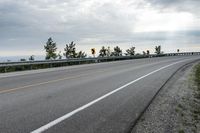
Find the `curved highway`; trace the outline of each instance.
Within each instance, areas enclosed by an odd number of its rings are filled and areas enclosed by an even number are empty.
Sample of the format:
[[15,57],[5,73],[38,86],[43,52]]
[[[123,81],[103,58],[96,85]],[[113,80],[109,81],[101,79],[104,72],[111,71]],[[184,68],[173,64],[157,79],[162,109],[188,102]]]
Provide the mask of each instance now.
[[182,66],[190,62],[200,59],[200,56],[176,56],[172,57],[165,57],[130,60],[95,64],[91,64],[48,69],[0,74],[0,132],[5,133],[27,133],[29,132],[38,133],[42,132],[51,133],[124,133],[128,132],[135,121],[141,112],[159,89],[169,78],[174,72]]

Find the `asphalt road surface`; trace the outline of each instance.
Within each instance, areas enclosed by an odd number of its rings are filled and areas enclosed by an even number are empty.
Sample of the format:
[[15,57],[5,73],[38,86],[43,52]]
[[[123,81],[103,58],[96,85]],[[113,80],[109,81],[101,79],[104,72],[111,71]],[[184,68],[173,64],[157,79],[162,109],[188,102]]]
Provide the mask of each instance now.
[[49,69],[28,71],[3,74],[0,74],[0,133],[26,133],[30,132],[37,133],[43,132],[52,133],[125,133],[129,131],[133,123],[150,100],[171,75],[179,68],[184,65],[195,60],[200,59],[200,56],[178,56],[174,57],[168,57],[154,58],[120,61],[105,63],[83,65]]

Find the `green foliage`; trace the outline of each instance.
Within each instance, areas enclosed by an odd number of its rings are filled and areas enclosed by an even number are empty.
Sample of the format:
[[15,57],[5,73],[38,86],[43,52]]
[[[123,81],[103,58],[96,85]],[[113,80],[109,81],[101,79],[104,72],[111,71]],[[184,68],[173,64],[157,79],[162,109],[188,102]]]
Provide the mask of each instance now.
[[120,47],[116,46],[115,48],[114,46],[114,52],[111,53],[111,56],[122,56],[122,49],[121,51]]
[[184,130],[183,131],[182,129],[177,132],[179,133],[185,133]]
[[52,59],[56,59],[57,58],[56,49],[57,51],[56,43],[54,43],[51,37],[50,37],[46,43],[46,45],[44,47],[46,51],[46,60]]
[[129,56],[131,56],[135,55],[135,47],[130,47],[132,48],[127,49],[125,54]]
[[146,53],[148,56],[150,53],[150,51],[148,49]]
[[150,54],[150,51],[148,49],[147,51],[143,51],[143,55],[145,56]]
[[34,61],[35,59],[34,60],[34,55],[32,55],[29,57],[29,61]]
[[107,54],[107,50],[103,45],[99,52],[99,57],[105,57]]
[[157,55],[161,54],[161,46],[160,45],[155,47],[155,52]]
[[77,54],[76,58],[85,58],[87,55],[85,52],[81,51],[80,50]]
[[200,95],[200,65],[199,63],[196,67],[195,77],[195,81],[196,81],[199,92],[199,97]]
[[21,59],[19,60],[21,61],[25,61],[27,60],[23,58]]
[[79,51],[77,54],[75,46],[77,45],[73,42],[73,41],[69,44],[66,44],[66,48],[65,46],[64,51],[65,51],[64,56],[67,58],[84,58],[88,55],[84,52],[82,51]]
[[73,41],[70,43],[65,45],[67,46],[64,48],[65,54],[64,52],[64,56],[67,58],[76,58],[76,54],[77,56],[76,51],[75,45],[76,45]]

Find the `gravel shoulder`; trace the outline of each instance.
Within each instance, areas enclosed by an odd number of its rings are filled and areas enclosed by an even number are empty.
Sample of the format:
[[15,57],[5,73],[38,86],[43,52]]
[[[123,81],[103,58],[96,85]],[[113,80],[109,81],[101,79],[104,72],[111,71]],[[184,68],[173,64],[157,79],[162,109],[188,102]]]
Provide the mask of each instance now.
[[197,86],[194,80],[195,78],[195,71],[196,67],[199,62],[197,63],[189,64],[177,72],[162,89],[153,101],[152,103],[147,110],[140,119],[134,128],[133,127],[132,133],[200,133],[200,99],[196,97],[197,91],[198,91]]

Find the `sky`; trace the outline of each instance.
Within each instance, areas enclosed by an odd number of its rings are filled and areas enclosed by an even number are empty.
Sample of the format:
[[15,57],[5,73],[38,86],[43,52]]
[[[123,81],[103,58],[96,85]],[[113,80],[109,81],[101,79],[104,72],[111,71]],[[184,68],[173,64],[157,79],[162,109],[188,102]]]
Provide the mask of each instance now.
[[200,51],[200,0],[0,0],[0,56],[25,56],[33,55],[37,56],[41,55],[45,55],[44,46],[48,38],[52,37],[54,42],[57,42],[58,50],[64,52],[64,46],[72,41],[76,42],[77,50],[83,50],[89,55],[91,55],[90,49],[95,47],[98,51],[102,46],[109,46],[112,48],[116,46],[122,47],[123,51],[135,45],[137,53],[148,50],[153,54],[155,45],[161,45],[162,49],[165,53],[174,52],[179,48],[181,52],[192,51]]

